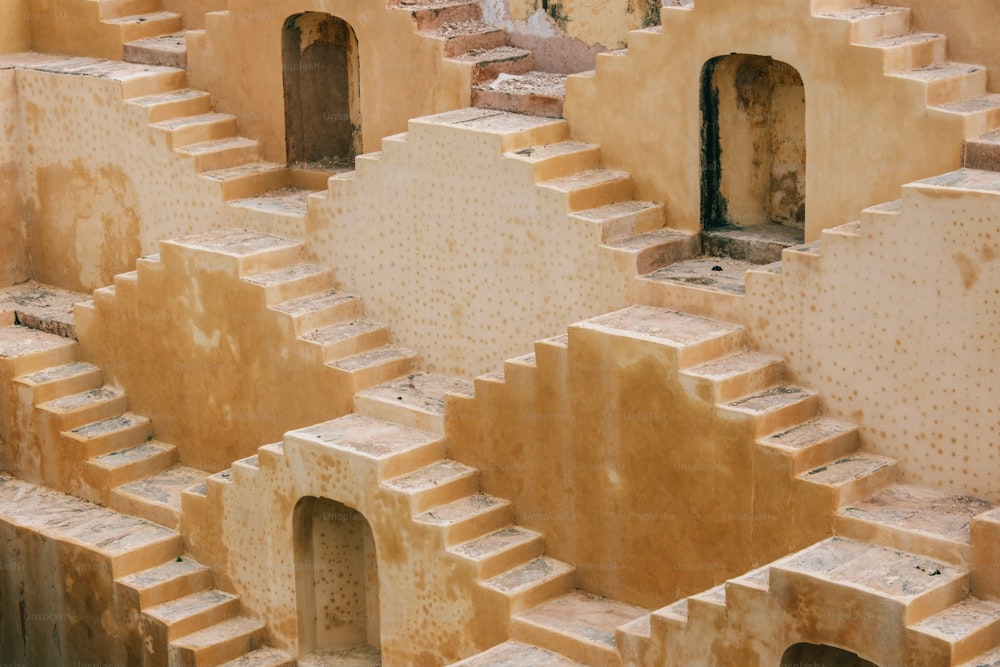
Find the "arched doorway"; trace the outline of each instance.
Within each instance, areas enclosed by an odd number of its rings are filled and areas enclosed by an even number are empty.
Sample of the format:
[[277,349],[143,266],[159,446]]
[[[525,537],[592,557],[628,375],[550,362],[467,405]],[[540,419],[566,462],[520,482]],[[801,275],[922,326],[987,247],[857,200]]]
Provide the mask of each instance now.
[[746,54],[734,54],[715,58],[704,64],[701,83],[702,149],[701,219],[704,230],[732,227],[749,228],[778,225],[802,231],[805,224],[806,158],[805,113],[806,96],[802,78],[794,67],[766,56]]
[[284,87],[287,161],[291,164],[317,168],[326,168],[349,165],[361,148],[360,85],[360,68],[357,38],[351,26],[341,19],[325,13],[307,12],[289,17],[285,22],[282,37],[283,81]]
[[301,655],[332,650],[377,656],[379,645],[379,598],[376,550],[371,528],[363,515],[341,503],[324,498],[306,497],[297,503],[294,513],[294,528],[296,583],[299,629],[299,650]]
[[780,662],[780,667],[791,667],[801,665],[813,665],[817,667],[878,667],[875,663],[870,662],[849,651],[831,646],[807,643],[796,643],[788,648],[783,655]]

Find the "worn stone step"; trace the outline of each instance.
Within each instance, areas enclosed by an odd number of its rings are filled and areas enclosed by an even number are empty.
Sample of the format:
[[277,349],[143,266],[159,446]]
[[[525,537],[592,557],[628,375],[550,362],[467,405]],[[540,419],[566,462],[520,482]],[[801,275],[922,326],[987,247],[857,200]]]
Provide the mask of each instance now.
[[115,581],[120,595],[126,595],[131,601],[127,608],[144,609],[186,596],[210,588],[212,578],[210,569],[184,554],[161,564],[120,578]]
[[782,252],[786,249],[801,244],[804,238],[803,230],[795,227],[774,223],[764,223],[745,227],[731,227],[703,230],[702,235],[702,251],[707,256],[733,259],[752,264],[767,264],[782,260]]
[[479,477],[476,469],[449,459],[445,459],[408,474],[388,480],[385,485],[394,491],[406,496],[411,514],[421,513],[431,508],[453,502],[476,493],[479,489]]
[[826,417],[821,417],[769,435],[759,440],[757,445],[778,451],[790,460],[791,473],[796,475],[850,455],[857,450],[859,443],[859,429],[857,425]]
[[[0,292],[0,324],[18,324],[32,329],[76,340],[75,312],[76,306],[90,299],[89,295],[39,283],[35,281],[29,280],[22,283],[4,288]],[[13,313],[13,322],[8,321]]]
[[881,50],[883,55],[883,71],[887,73],[936,65],[945,62],[947,53],[947,38],[943,35],[932,33],[911,32],[900,35],[880,38],[863,44],[861,46]]
[[445,546],[451,546],[477,538],[511,524],[513,515],[512,506],[509,501],[481,493],[476,493],[446,504],[437,506],[413,517],[415,522],[437,527],[442,531]]
[[541,534],[513,524],[472,540],[449,547],[448,551],[471,563],[474,568],[476,577],[480,579],[488,579],[542,555],[545,544]]
[[650,633],[652,639],[664,638],[674,631],[686,629],[688,623],[689,603],[689,598],[684,598],[650,613]]
[[724,583],[688,597],[687,602],[687,613],[688,623],[694,623],[706,627],[713,627],[722,622],[727,613],[728,602],[726,584]]
[[804,388],[788,385],[778,385],[726,403],[720,406],[721,413],[730,418],[744,416],[753,420],[755,436],[759,437],[788,429],[795,425],[807,422],[815,417],[819,408],[819,397],[817,393]]
[[473,69],[472,80],[474,84],[490,81],[503,74],[513,75],[526,73],[532,71],[535,66],[534,54],[530,50],[504,45],[487,49],[476,49],[451,57],[454,61],[471,64]]
[[458,23],[482,19],[482,8],[476,0],[398,0],[389,6],[408,12],[416,23],[418,30],[434,30],[448,23]]
[[30,394],[30,404],[44,403],[62,397],[95,389],[102,385],[103,374],[100,368],[85,362],[76,361],[51,367],[13,378],[14,382]]
[[899,220],[902,212],[903,204],[902,199],[896,200],[865,208],[861,212],[860,217],[861,229]]
[[175,532],[135,517],[126,516],[90,502],[0,474],[0,513],[7,523],[27,528],[54,539],[85,545],[107,561],[113,577],[122,577],[154,566],[176,557],[181,553],[181,536]]
[[[308,211],[309,198],[320,191],[316,189],[299,187],[292,185],[287,185],[278,189],[247,197],[228,201],[228,205],[237,207],[252,211],[292,218],[304,218]],[[289,170],[289,178],[294,177],[294,170]]]
[[194,116],[201,115],[211,112],[212,104],[211,94],[203,91],[185,88],[129,99],[128,104],[136,106],[145,110],[148,123],[153,124],[184,116]]
[[78,343],[74,340],[22,326],[12,325],[0,327],[0,362],[10,368],[10,373],[15,376],[24,375],[61,365],[77,361]]
[[225,269],[236,276],[243,277],[265,273],[287,267],[298,262],[303,246],[301,242],[278,236],[245,229],[221,228],[207,233],[197,234],[161,242],[162,261],[169,263],[186,261],[183,256],[192,253],[208,253]]
[[545,145],[532,146],[505,153],[505,158],[527,165],[531,170],[534,181],[543,181],[565,177],[581,172],[595,170],[600,166],[600,146],[568,140]]
[[461,132],[463,141],[478,143],[486,150],[502,154],[528,147],[560,142],[570,138],[568,123],[564,120],[472,107],[412,119],[409,123],[407,140],[416,151],[427,142],[451,142],[455,140],[455,131]]
[[994,131],[966,140],[963,157],[963,166],[967,168],[981,170],[1000,171],[1000,131]]
[[178,526],[181,507],[181,495],[184,490],[204,480],[207,474],[203,471],[181,465],[177,465],[165,471],[115,488],[111,493],[110,504],[118,511],[142,517],[173,529]]
[[479,19],[460,21],[450,21],[434,28],[420,31],[421,34],[443,42],[445,56],[455,56],[475,50],[483,50],[496,48],[507,44],[508,36],[506,30]]
[[105,385],[94,389],[65,396],[38,405],[37,409],[47,414],[61,431],[72,430],[88,424],[119,416],[126,410],[127,398],[123,390]]
[[185,665],[216,665],[242,656],[258,647],[263,646],[266,640],[266,627],[262,621],[245,616],[236,616],[176,639],[169,645],[169,655],[172,664]]
[[569,564],[544,556],[539,557],[501,573],[483,582],[484,587],[502,595],[506,600],[510,613],[514,614],[537,605],[543,601],[571,591],[574,587],[574,568]]
[[565,657],[544,649],[517,641],[510,640],[489,649],[467,659],[454,663],[450,667],[496,667],[500,665],[514,667],[583,667],[585,663],[576,662]]
[[177,451],[174,445],[153,440],[148,440],[136,446],[111,452],[106,454],[88,459],[85,463],[85,473],[92,486],[101,490],[108,490],[137,479],[167,470],[177,462]]
[[320,265],[307,263],[297,263],[293,265],[264,273],[243,277],[242,280],[263,289],[265,294],[265,301],[268,305],[299,299],[318,292],[322,292],[330,289],[333,281],[333,272],[328,268]]
[[633,186],[631,175],[626,172],[602,169],[591,169],[566,176],[539,182],[538,186],[565,198],[567,209],[572,212],[595,208],[603,205],[630,200]]
[[743,350],[745,346],[745,331],[741,326],[686,313],[647,306],[633,306],[628,308],[572,325],[570,329],[570,341],[575,329],[593,330],[603,334],[627,337],[661,344],[676,351],[678,367],[691,366]]
[[801,473],[796,477],[801,481],[826,487],[833,494],[834,504],[838,507],[867,498],[895,482],[898,472],[895,460],[888,457],[862,452],[858,452]]
[[155,123],[150,126],[168,133],[171,147],[176,149],[192,145],[234,138],[237,134],[237,120],[235,116],[212,112],[195,115],[177,117]]
[[530,71],[522,74],[500,74],[494,80],[473,85],[472,104],[477,107],[552,118],[562,118],[566,90],[566,74],[535,71]]
[[737,260],[719,257],[705,257],[681,261],[639,277],[637,285],[637,297],[641,303],[665,305],[692,313],[713,313],[741,309],[746,290],[746,273],[761,266]]
[[117,27],[120,32],[120,40],[123,44],[145,38],[179,32],[182,28],[182,19],[179,14],[168,11],[158,11],[149,13],[105,19],[101,22]]
[[177,152],[189,158],[192,162],[197,173],[221,170],[260,160],[260,142],[240,136],[228,137],[184,145],[177,148]]
[[680,374],[680,382],[688,391],[704,401],[712,403],[724,403],[775,385],[781,378],[784,366],[783,359],[774,356],[750,351],[727,356],[685,369]]
[[463,379],[433,373],[415,372],[362,391],[355,396],[355,404],[358,412],[377,418],[393,421],[436,433],[443,434],[447,394],[470,396],[473,391],[473,384]]
[[1000,645],[1000,605],[970,597],[906,629],[911,643],[911,654],[914,659],[929,664],[957,665]]
[[965,138],[972,138],[986,134],[1000,127],[1000,94],[987,94],[935,106],[936,110],[961,116],[964,122]]
[[82,459],[89,459],[127,448],[152,439],[152,424],[149,418],[129,412],[125,412],[113,417],[86,424],[63,433],[67,442]]
[[294,667],[298,664],[295,659],[283,652],[269,647],[263,647],[250,652],[243,656],[227,662],[219,667]]
[[386,346],[390,340],[390,331],[386,325],[366,319],[351,319],[307,332],[301,336],[302,340],[319,347],[322,362],[331,362]]
[[983,96],[987,91],[987,71],[985,67],[951,61],[930,66],[897,72],[890,75],[922,84],[925,88],[926,102],[930,106],[943,105],[971,98]]
[[377,480],[385,480],[409,473],[440,460],[444,455],[442,440],[438,435],[417,429],[356,414],[350,414],[330,421],[285,433],[286,447],[299,442],[335,449],[375,462]]
[[275,304],[271,308],[290,317],[293,330],[298,336],[332,325],[360,318],[364,312],[363,302],[359,297],[333,289],[329,289],[289,301]]
[[857,6],[853,7],[844,5],[858,5],[856,0],[843,3],[838,0],[825,0],[831,4],[842,4],[838,7],[825,10],[813,3],[813,11],[823,18],[845,21],[850,24],[849,41],[856,44],[869,42],[874,40],[906,34],[911,29],[911,10],[906,7],[894,7],[878,5]]
[[69,58],[35,67],[41,71],[91,77],[116,82],[121,86],[122,96],[124,100],[182,89],[186,84],[186,76],[184,71],[176,68],[132,64],[121,61],[89,58]]
[[[600,226],[600,239],[601,243],[611,243],[649,232],[662,229],[666,219],[665,210],[662,204],[646,201],[628,200],[571,213],[570,217],[585,223]],[[697,240],[697,235],[693,235]]]
[[[833,537],[773,563],[770,572],[771,595],[789,609],[796,609],[802,623],[817,622],[815,617],[830,609],[851,609],[841,622],[853,626],[861,619],[876,619],[887,627],[901,627],[917,623],[944,610],[966,598],[969,589],[968,572],[964,569],[921,556],[882,547]],[[903,644],[906,636],[887,637],[882,633],[872,633],[859,639],[863,642],[883,642]],[[818,594],[827,603],[820,606],[803,605],[803,595],[814,599]],[[869,646],[851,646],[864,656],[881,653]],[[830,624],[832,619],[824,619],[824,625]]]
[[284,188],[289,184],[289,175],[287,167],[281,164],[259,161],[219,170],[201,173],[199,177],[218,184],[224,201],[228,201],[252,197],[267,192]]
[[176,32],[147,37],[123,43],[123,60],[134,63],[175,67],[185,69],[187,64],[187,52],[185,32]]
[[644,275],[677,262],[686,260],[698,254],[700,247],[698,234],[665,228],[610,242],[603,246],[618,257],[618,261],[636,275]]
[[382,663],[380,651],[374,647],[365,645],[343,648],[323,649],[300,656],[297,663],[298,667],[380,667]]
[[412,350],[388,345],[370,351],[328,362],[328,366],[349,375],[354,393],[413,372],[419,365],[419,358]]
[[150,638],[152,646],[162,645],[210,626],[236,616],[239,611],[239,599],[235,596],[219,590],[210,589],[201,591],[147,608],[142,613],[142,633]]
[[988,501],[966,495],[957,495],[906,484],[895,484],[864,500],[858,500],[840,508],[837,513],[835,524],[837,535],[890,547],[965,566],[971,563],[969,524],[973,517],[993,508]]
[[513,639],[545,648],[578,661],[587,663],[594,662],[607,666],[621,665],[621,657],[616,646],[615,629],[648,614],[649,610],[576,590],[545,602],[512,618],[511,635]]

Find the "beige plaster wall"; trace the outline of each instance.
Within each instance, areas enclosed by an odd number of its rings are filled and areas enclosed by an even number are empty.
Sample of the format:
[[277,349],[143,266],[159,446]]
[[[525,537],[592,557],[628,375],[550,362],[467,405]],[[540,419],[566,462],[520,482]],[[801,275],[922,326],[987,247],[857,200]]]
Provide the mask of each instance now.
[[20,186],[21,182],[22,149],[21,132],[17,104],[16,75],[12,69],[0,70],[0,287],[22,282],[30,277],[30,265],[28,255],[25,224],[22,207]]
[[32,50],[45,53],[77,55],[121,59],[122,49],[120,33],[117,27],[100,22],[99,3],[92,0],[25,0],[29,17]]
[[181,15],[183,20],[183,26],[185,30],[199,30],[204,29],[206,21],[206,14],[226,10],[229,3],[225,0],[160,0],[160,5],[163,11],[170,11]]
[[628,56],[600,55],[596,76],[572,77],[568,83],[566,113],[576,138],[601,144],[606,164],[634,173],[639,197],[666,202],[672,227],[699,229],[700,153],[699,82],[703,65],[711,58],[733,52],[766,55],[795,67],[804,81],[806,101],[806,240],[816,239],[821,229],[855,220],[860,208],[896,198],[903,183],[958,167],[963,132],[961,121],[925,108],[923,87],[882,75],[881,54],[849,45],[847,23],[811,17],[808,4],[792,0],[770,0],[755,4],[753,13],[742,10],[742,0],[720,0],[696,3],[694,10],[663,9],[664,30],[631,33]]
[[258,0],[236,4],[227,12],[208,14],[205,33],[188,36],[188,72],[192,86],[212,92],[217,110],[238,115],[242,134],[262,140],[266,159],[285,162],[285,131],[281,47],[282,26],[289,16],[307,11],[328,12],[348,22],[356,34],[360,55],[362,152],[377,151],[381,138],[405,130],[409,118],[467,105],[470,99],[471,70],[468,66],[443,62],[443,43],[416,35],[415,24],[406,11],[390,9],[383,2],[359,0],[340,2],[284,0],[277,2]]
[[29,49],[31,43],[27,7],[27,0],[0,0],[0,53],[5,53],[25,51]]

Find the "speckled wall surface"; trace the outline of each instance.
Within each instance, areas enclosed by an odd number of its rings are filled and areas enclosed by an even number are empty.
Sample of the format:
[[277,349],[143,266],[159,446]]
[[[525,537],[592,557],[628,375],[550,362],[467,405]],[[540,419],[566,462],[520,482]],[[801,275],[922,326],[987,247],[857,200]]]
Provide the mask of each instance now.
[[21,282],[30,276],[26,231],[20,193],[22,150],[21,131],[17,109],[16,76],[14,70],[0,70],[0,250],[0,287]]

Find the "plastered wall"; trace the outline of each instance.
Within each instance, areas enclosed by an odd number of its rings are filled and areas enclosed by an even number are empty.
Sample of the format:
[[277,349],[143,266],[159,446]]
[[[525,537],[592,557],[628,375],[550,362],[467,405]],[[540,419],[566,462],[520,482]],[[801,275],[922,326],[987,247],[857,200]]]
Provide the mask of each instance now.
[[25,51],[30,48],[30,33],[26,9],[27,7],[26,0],[1,0],[0,5],[0,53],[5,53]]
[[21,132],[17,107],[16,75],[13,69],[0,69],[0,250],[0,287],[24,281],[31,275],[27,249],[26,230],[21,201],[21,153],[22,149]]

